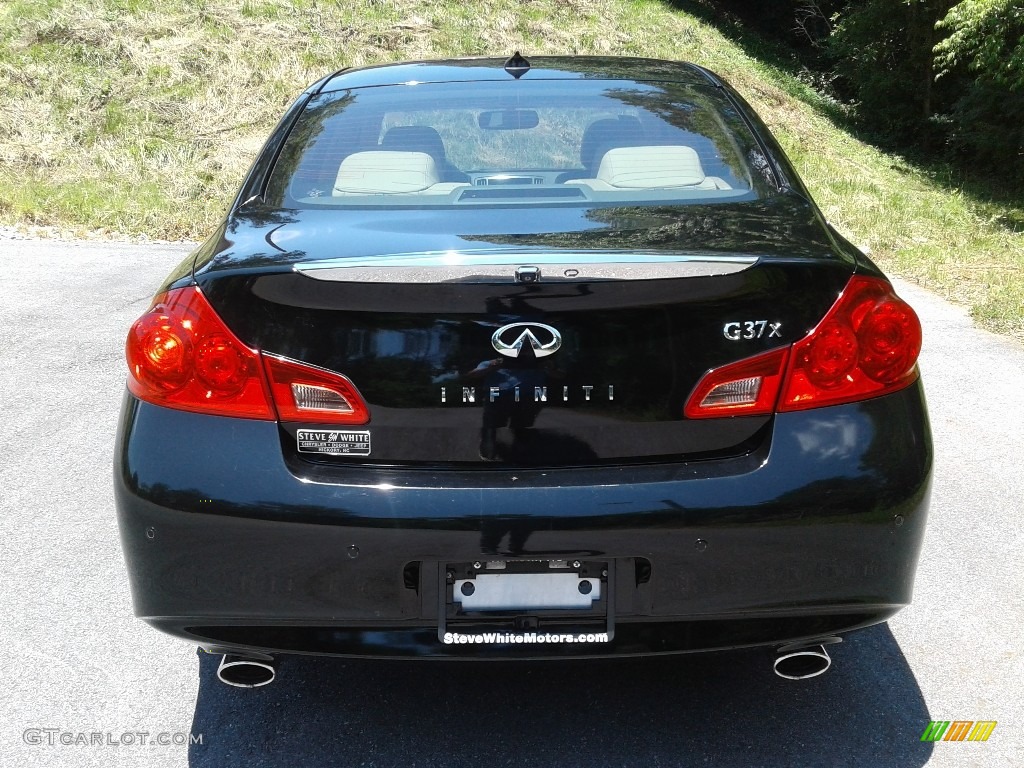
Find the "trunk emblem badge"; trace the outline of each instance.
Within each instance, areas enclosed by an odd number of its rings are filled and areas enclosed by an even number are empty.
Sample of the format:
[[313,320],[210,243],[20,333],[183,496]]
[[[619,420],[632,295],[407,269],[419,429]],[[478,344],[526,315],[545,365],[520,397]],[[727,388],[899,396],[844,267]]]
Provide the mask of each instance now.
[[558,330],[548,325],[537,323],[527,323],[522,322],[504,325],[493,333],[491,340],[492,346],[500,355],[517,359],[525,343],[529,342],[535,357],[540,358],[553,354],[561,347],[562,341],[561,335]]

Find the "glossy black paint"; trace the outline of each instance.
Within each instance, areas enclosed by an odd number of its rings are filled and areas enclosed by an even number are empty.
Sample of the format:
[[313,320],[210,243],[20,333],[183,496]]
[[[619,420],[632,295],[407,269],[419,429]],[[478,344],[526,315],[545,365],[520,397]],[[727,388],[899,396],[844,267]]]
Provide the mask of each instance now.
[[[640,82],[680,82],[721,91],[747,123],[764,153],[774,191],[753,203],[682,206],[607,206],[507,207],[392,212],[273,209],[263,198],[288,131],[311,99],[344,89],[454,80],[511,83],[499,59],[407,64],[334,73],[306,89],[272,133],[219,230],[168,277],[163,289],[197,284],[232,330],[249,345],[349,374],[370,403],[377,446],[372,461],[304,458],[295,451],[294,426],[173,411],[126,397],[115,450],[115,498],[136,613],[155,627],[213,648],[383,656],[515,657],[680,652],[783,642],[827,635],[883,621],[909,602],[930,493],[933,450],[920,382],[894,394],[849,405],[772,416],[695,422],[682,419],[682,403],[704,370],[798,339],[819,321],[853,273],[880,275],[874,265],[828,226],[769,132],[731,87],[698,67],[642,59],[540,58],[522,79],[622,79]],[[600,647],[443,646],[437,636],[440,567],[483,558],[587,558],[614,562],[615,638]],[[483,252],[622,251],[755,256],[758,264],[732,276],[629,283],[413,286],[329,284],[293,272],[294,265],[318,260],[447,250]],[[521,319],[557,324],[570,340],[560,367],[526,366],[553,386],[615,385],[615,406],[574,402],[537,414],[535,441],[484,462],[477,451],[483,409],[439,402],[439,386],[463,387],[496,325]],[[746,315],[782,318],[784,335],[737,345],[722,338],[722,323]],[[422,340],[422,348],[374,360],[351,354],[357,343],[387,335]]]
[[[622,79],[649,82],[668,82],[695,85],[705,84],[718,85],[721,81],[694,64],[633,57],[559,57],[537,56],[530,57],[531,69],[518,80],[526,81],[540,79],[598,79],[607,80]],[[513,78],[504,70],[505,59],[481,57],[370,66],[354,70],[342,70],[322,82],[319,92],[329,92],[342,89],[416,83],[478,81],[510,82]]]
[[[509,466],[557,466],[622,461],[664,460],[745,452],[745,443],[766,423],[766,417],[718,420],[683,420],[685,401],[706,370],[797,341],[826,313],[850,276],[849,265],[837,260],[768,260],[734,275],[654,281],[514,284],[369,284],[325,282],[292,272],[201,277],[204,293],[235,333],[252,347],[346,374],[371,406],[374,448],[367,462],[476,463],[500,461]],[[490,345],[491,334],[504,323],[538,321],[559,329],[563,348],[552,358],[501,359]],[[728,340],[722,332],[729,322],[760,319],[781,323],[779,333],[749,340]],[[481,430],[497,428],[495,449],[481,450]],[[545,395],[542,403],[533,395],[538,386]],[[491,386],[501,392],[491,401]]]
[[[924,530],[932,464],[929,431],[920,384],[897,393],[857,404],[779,415],[749,454],[728,459],[608,468],[464,472],[311,465],[282,457],[274,424],[175,412],[126,398],[117,447],[115,493],[136,611],[157,628],[212,646],[245,646],[270,651],[384,655],[467,655],[467,649],[437,643],[437,564],[480,559],[486,540],[518,530],[517,552],[500,545],[499,557],[617,559],[616,639],[589,654],[687,651],[783,641],[846,630],[884,620],[910,601],[914,569]],[[473,648],[473,656],[561,655],[565,646]],[[417,564],[417,581],[411,589],[402,577],[409,563]],[[651,564],[644,582],[637,563]],[[157,444],[178,450],[150,450]]]
[[[199,253],[194,278],[221,317],[250,346],[347,374],[372,407],[375,461],[474,463],[499,460],[510,466],[584,464],[740,453],[765,419],[694,422],[681,419],[685,400],[706,370],[798,340],[826,313],[855,269],[854,258],[819,221],[812,205],[791,192],[762,201],[731,205],[532,209],[526,232],[521,208],[412,211],[359,211],[283,210],[266,220],[254,213],[237,213],[226,225],[232,238]],[[356,284],[322,281],[293,271],[292,266],[328,259],[421,251],[515,252],[528,264],[531,254],[561,250],[756,256],[758,264],[737,274],[696,279],[568,284]],[[480,375],[477,367],[495,356],[488,337],[501,324],[528,320],[553,324],[567,340],[557,360],[537,361]],[[480,451],[480,430],[506,419],[481,402],[469,413],[460,401],[462,387],[471,387],[483,402],[489,385],[502,384],[504,402],[512,398],[510,380],[529,392],[541,385],[552,391],[549,405],[527,414],[527,405],[516,406],[534,431],[514,438],[508,429],[498,437],[496,451]],[[782,323],[781,335],[736,343],[723,337],[725,324],[753,318]],[[596,402],[583,402],[584,386],[596,389]],[[564,404],[557,395],[567,390],[573,397]]]

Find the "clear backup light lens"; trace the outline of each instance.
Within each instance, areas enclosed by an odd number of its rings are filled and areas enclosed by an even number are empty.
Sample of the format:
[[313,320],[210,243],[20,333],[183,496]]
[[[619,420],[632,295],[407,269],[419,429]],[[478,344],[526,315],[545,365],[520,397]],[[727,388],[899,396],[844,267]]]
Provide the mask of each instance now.
[[717,385],[700,403],[700,408],[749,404],[756,402],[759,393],[763,382],[763,377],[758,376]]
[[353,383],[346,377],[338,373],[278,356],[264,353],[263,359],[270,385],[271,393],[280,418],[283,422],[294,422],[359,425],[370,423],[369,408]]
[[788,355],[788,348],[782,348],[709,371],[700,381],[688,399],[684,412],[687,418],[707,418],[723,416],[762,415],[773,413]]
[[304,384],[292,383],[291,387],[293,397],[296,407],[300,410],[310,410],[314,411],[321,410],[350,414],[355,411],[345,398],[339,393],[329,388]]

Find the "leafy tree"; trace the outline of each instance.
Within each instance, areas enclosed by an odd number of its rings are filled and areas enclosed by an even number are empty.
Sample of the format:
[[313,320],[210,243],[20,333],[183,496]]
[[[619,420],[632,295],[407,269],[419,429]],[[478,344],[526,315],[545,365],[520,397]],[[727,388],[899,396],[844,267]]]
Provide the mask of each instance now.
[[932,48],[938,40],[934,24],[946,14],[953,0],[865,0],[849,3],[834,15],[832,33],[827,45],[837,77],[836,84],[840,96],[856,105],[859,119],[898,144],[911,143],[921,138],[922,127],[932,116],[935,110],[934,76]]
[[929,161],[950,162],[967,177],[993,187],[1001,183],[1016,195],[1024,182],[1024,0],[764,0],[755,4],[740,0],[701,0],[706,4],[788,47],[814,82],[847,107],[849,116],[876,141],[893,150]]
[[948,74],[959,65],[964,65],[987,85],[1005,86],[1015,90],[1024,88],[1024,9],[1019,0],[963,0],[951,8],[944,18],[938,22],[937,28],[948,35],[935,46],[935,58],[940,74]]
[[1024,9],[1018,0],[961,0],[936,25],[946,36],[934,48],[936,65],[942,79],[956,82],[956,97],[947,108],[950,128],[947,145],[952,159],[960,165],[1017,187],[1024,182]]

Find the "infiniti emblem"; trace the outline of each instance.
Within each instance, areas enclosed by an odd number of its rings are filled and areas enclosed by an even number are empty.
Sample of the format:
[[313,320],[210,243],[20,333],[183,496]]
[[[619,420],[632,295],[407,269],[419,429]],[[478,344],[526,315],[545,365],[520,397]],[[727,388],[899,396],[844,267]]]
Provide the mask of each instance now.
[[528,341],[533,350],[535,357],[539,358],[551,355],[559,349],[562,343],[561,334],[554,328],[546,324],[521,322],[505,325],[498,329],[492,336],[491,341],[492,345],[499,354],[514,358],[518,357],[524,345]]

